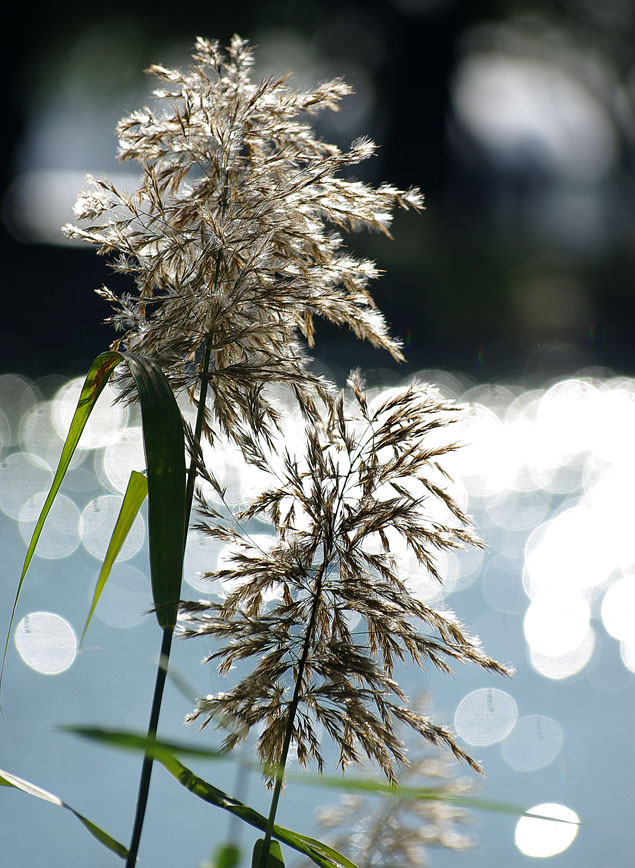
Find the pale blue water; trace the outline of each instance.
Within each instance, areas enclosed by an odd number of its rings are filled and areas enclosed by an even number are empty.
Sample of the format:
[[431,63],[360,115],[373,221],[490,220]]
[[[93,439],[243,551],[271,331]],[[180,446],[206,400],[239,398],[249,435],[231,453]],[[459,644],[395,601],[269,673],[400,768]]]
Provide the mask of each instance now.
[[[446,562],[447,592],[442,598],[426,583],[415,591],[435,605],[447,605],[480,636],[488,653],[516,668],[513,680],[490,676],[473,667],[457,667],[453,677],[407,670],[400,674],[411,696],[427,690],[436,722],[455,723],[467,749],[486,766],[487,781],[476,781],[478,795],[527,807],[553,802],[575,811],[583,824],[570,847],[546,861],[555,868],[625,868],[633,864],[633,724],[635,673],[635,569],[634,498],[635,380],[581,377],[530,391],[519,386],[466,388],[449,374],[441,386],[448,396],[473,402],[474,408],[457,437],[471,446],[453,458],[450,466],[478,530],[490,548],[486,554]],[[83,452],[62,490],[68,501],[55,529],[42,538],[42,556],[33,559],[15,620],[27,664],[11,639],[2,696],[0,767],[51,791],[125,843],[129,836],[141,758],[94,746],[58,731],[60,725],[80,722],[145,730],[161,636],[153,615],[143,615],[150,605],[143,527],[98,609],[81,652],[74,657],[73,638],[81,633],[100,563],[99,515],[107,516],[112,503],[97,498],[120,497],[122,456],[134,454],[134,432],[120,436],[117,449],[98,442],[99,427],[92,448]],[[5,630],[38,501],[29,499],[47,488],[64,420],[63,408],[52,409],[34,385],[8,374],[0,378],[0,606]],[[0,866],[111,866],[119,860],[97,843],[69,812],[11,789],[0,789]],[[159,767],[155,771],[139,864],[158,868],[196,868],[228,834],[229,816],[193,798]],[[516,816],[478,811],[473,817],[478,846],[467,853],[430,850],[431,865],[516,868],[532,861],[515,843]],[[278,821],[306,834],[318,834],[313,811],[338,793],[292,782],[281,802]],[[203,777],[266,813],[269,800],[255,773],[241,781],[237,764],[185,761]],[[199,733],[182,725],[191,702],[169,682],[160,727],[162,736],[215,747],[220,739],[210,730]],[[205,641],[176,642],[172,664],[199,695],[221,689],[211,666],[201,667]],[[60,640],[56,654],[34,641],[41,611],[59,616],[53,623]],[[137,419],[105,419],[100,430],[134,429]],[[247,853],[256,834],[245,826],[240,832]],[[191,560],[189,578],[196,584],[197,562]],[[289,852],[287,865],[299,861]]]

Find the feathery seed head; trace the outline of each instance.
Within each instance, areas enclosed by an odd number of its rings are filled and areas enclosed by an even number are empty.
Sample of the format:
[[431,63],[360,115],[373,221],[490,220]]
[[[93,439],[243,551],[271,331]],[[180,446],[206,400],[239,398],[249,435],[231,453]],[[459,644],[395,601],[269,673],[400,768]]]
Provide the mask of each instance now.
[[320,140],[303,116],[335,108],[351,89],[340,80],[324,82],[308,93],[293,90],[284,78],[252,82],[249,76],[254,57],[248,43],[235,35],[225,55],[217,43],[197,38],[193,67],[185,72],[156,65],[148,70],[165,83],[154,95],[168,105],[161,113],[147,107],[123,119],[117,127],[120,159],[137,161],[143,174],[139,188],[131,193],[120,192],[109,181],[90,178],[91,190],[79,195],[74,214],[88,226],[64,226],[67,235],[96,245],[100,253],[115,254],[115,270],[133,275],[137,292],[119,297],[102,290],[116,310],[110,320],[122,334],[113,346],[156,359],[177,388],[195,388],[206,343],[212,347],[208,373],[217,419],[230,434],[243,419],[254,428],[272,415],[259,390],[264,382],[285,381],[293,385],[305,410],[310,410],[307,386],[321,386],[306,370],[307,357],[298,339],[300,332],[312,347],[315,316],[325,317],[402,360],[399,344],[389,336],[383,317],[375,309],[367,284],[379,274],[373,263],[346,254],[339,230],[374,229],[388,234],[393,206],[420,210],[423,200],[418,190],[401,191],[387,184],[377,188],[338,176],[341,169],[371,157],[376,147],[368,138],[357,139],[347,152]]
[[[321,769],[323,760],[314,724],[319,723],[338,746],[342,769],[366,753],[393,780],[395,762],[406,762],[402,744],[392,725],[402,722],[432,743],[445,745],[477,771],[481,768],[457,745],[449,731],[407,707],[404,694],[394,678],[395,663],[408,659],[422,667],[429,663],[450,672],[449,661],[473,662],[493,672],[506,673],[463,629],[454,614],[424,604],[409,593],[403,555],[413,554],[421,569],[441,580],[435,563],[438,551],[480,543],[471,533],[468,520],[443,483],[437,461],[454,447],[433,435],[456,417],[455,409],[416,384],[369,403],[358,376],[350,378],[355,407],[347,408],[343,395],[327,399],[324,428],[307,425],[304,454],[287,457],[274,482],[238,517],[239,524],[218,529],[218,513],[200,502],[205,520],[197,527],[232,542],[235,550],[231,566],[208,575],[231,588],[221,603],[183,603],[183,635],[210,635],[221,644],[207,659],[220,661],[219,672],[228,673],[235,661],[253,659],[254,670],[227,691],[201,700],[189,719],[201,718],[231,730],[224,743],[228,750],[241,743],[253,726],[263,727],[257,746],[262,760],[274,767],[279,762],[288,721],[295,714],[293,737],[301,763],[313,758]],[[244,529],[245,523],[254,517],[272,523],[278,542],[270,551],[258,551]],[[294,696],[285,688],[296,683]]]

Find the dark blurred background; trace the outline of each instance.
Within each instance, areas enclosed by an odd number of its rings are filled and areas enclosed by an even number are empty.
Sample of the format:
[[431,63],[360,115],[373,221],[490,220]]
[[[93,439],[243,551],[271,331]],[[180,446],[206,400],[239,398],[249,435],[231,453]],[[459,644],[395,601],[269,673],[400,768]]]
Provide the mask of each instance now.
[[[298,87],[342,74],[357,90],[338,113],[320,120],[322,136],[343,145],[366,133],[382,146],[378,157],[358,168],[365,181],[419,186],[426,194],[427,212],[396,218],[393,242],[371,235],[351,237],[351,246],[387,270],[374,292],[395,333],[405,341],[411,369],[454,369],[478,381],[514,379],[541,380],[588,368],[635,374],[632,334],[635,321],[634,251],[635,151],[635,4],[630,0],[346,0],[277,0],[177,5],[159,0],[147,5],[112,1],[107,4],[67,3],[15,8],[16,22],[5,33],[4,135],[1,144],[3,306],[0,322],[0,371],[18,371],[36,378],[48,374],[78,375],[113,337],[101,323],[108,309],[91,290],[105,282],[116,290],[122,288],[92,249],[66,243],[57,227],[72,218],[72,204],[86,172],[116,176],[114,125],[120,117],[148,101],[152,82],[140,73],[151,63],[187,64],[194,37],[199,34],[226,42],[235,31],[258,45],[258,74],[293,70]],[[390,371],[389,359],[322,325],[318,333],[317,356],[331,364],[338,376],[354,365]]]

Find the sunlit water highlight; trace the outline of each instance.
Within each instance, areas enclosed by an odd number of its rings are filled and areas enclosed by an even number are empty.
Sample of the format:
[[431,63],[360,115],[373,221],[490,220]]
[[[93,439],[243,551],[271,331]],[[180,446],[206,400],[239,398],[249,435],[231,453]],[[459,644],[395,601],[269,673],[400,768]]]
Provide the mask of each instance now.
[[[631,455],[635,432],[635,387],[632,381],[574,377],[543,389],[493,386],[466,387],[462,380],[446,374],[442,384],[449,396],[474,400],[471,414],[452,429],[452,438],[471,445],[448,456],[447,469],[455,476],[452,491],[484,537],[490,551],[445,552],[436,558],[443,584],[419,568],[402,539],[390,537],[390,548],[408,590],[424,604],[451,608],[482,631],[486,651],[553,686],[582,680],[593,696],[620,694],[635,683],[635,537],[632,532],[635,483],[635,461]],[[146,468],[139,418],[120,404],[110,407],[108,390],[97,405],[101,412],[84,438],[44,529],[26,587],[36,588],[56,565],[79,548],[96,560],[103,558],[131,471]],[[0,376],[0,505],[3,540],[23,539],[25,549],[46,494],[82,381],[72,380],[48,401],[31,382],[12,374]],[[571,723],[562,712],[528,701],[520,678],[505,690],[488,686],[464,690],[454,703],[456,733],[471,747],[499,750],[509,774],[548,775],[553,799],[570,748]],[[102,628],[133,628],[142,623],[152,605],[145,553],[145,526],[138,517],[94,614]],[[20,620],[14,641],[23,662],[41,674],[63,673],[72,665],[78,648],[74,629],[64,618],[49,612],[33,612]],[[232,567],[233,546],[190,529],[184,567],[184,595],[220,600],[236,588],[235,581],[206,579],[205,573]],[[268,484],[265,474],[247,469],[238,451],[222,442],[213,453],[206,446],[206,458],[225,491],[223,499],[205,482],[201,486],[216,508],[237,510]],[[524,818],[516,829],[516,846],[526,856],[551,856],[567,848],[579,827]],[[294,454],[302,451],[303,423],[296,417],[284,431],[284,444]],[[276,541],[264,528],[253,533],[253,556],[266,553]],[[289,405],[289,393],[271,388],[268,395],[281,410]],[[24,551],[5,557],[5,566],[18,576]],[[363,636],[359,615],[344,613],[350,629]],[[464,613],[467,599],[480,601],[476,616]],[[550,803],[535,808],[538,813],[570,810]],[[265,593],[265,606],[280,596],[274,585]],[[391,392],[377,388],[372,401],[379,403]],[[297,527],[307,527],[308,517],[298,511]],[[86,609],[94,587],[86,577]],[[3,585],[15,587],[2,572]]]
[[77,649],[77,638],[70,624],[61,616],[48,612],[33,612],[20,620],[15,632],[15,643],[21,658],[30,667],[43,675],[57,675],[67,670],[75,660]]
[[[515,833],[515,844],[524,855],[532,857],[551,857],[563,852],[572,844],[578,832],[579,826],[579,818],[575,812],[565,806],[554,803],[542,803],[531,808],[529,812],[541,815],[545,819],[536,817],[522,817],[517,823]],[[556,822],[546,819],[548,817],[567,822]]]

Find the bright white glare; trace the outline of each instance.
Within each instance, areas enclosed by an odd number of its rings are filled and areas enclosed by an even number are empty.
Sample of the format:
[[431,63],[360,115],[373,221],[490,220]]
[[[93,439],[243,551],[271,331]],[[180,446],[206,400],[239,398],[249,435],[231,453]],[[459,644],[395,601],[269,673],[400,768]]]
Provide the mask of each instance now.
[[527,610],[524,620],[524,631],[526,640],[532,649],[545,656],[558,657],[576,649],[581,644],[588,632],[590,616],[589,605],[585,599],[571,592],[566,593],[545,591],[534,599]]
[[[63,442],[53,427],[51,421],[52,402],[40,402],[29,409],[22,418],[20,425],[20,442],[24,450],[40,457],[52,468],[56,468],[61,454]],[[83,461],[84,455],[80,451],[76,451],[71,460],[70,467],[74,468]]]
[[[59,559],[67,557],[75,551],[79,544],[79,536],[78,532],[80,520],[79,510],[73,501],[65,495],[58,494],[47,517],[36,547],[35,553],[39,557],[49,559]],[[19,518],[19,531],[26,544],[30,542],[39,516],[47,496],[48,492],[41,492],[28,499],[22,508]]]
[[514,452],[501,422],[494,412],[479,404],[470,405],[470,414],[465,416],[453,427],[453,436],[456,441],[462,444],[461,448],[445,457],[444,466],[452,477],[461,479],[470,495],[487,496],[495,492],[512,487],[518,468],[518,457]]
[[152,607],[153,601],[150,583],[147,577],[138,569],[128,564],[122,564],[116,563],[113,567],[100,597],[94,614],[103,622],[112,627],[119,628],[128,628],[136,626],[144,620],[145,615]]
[[[83,545],[90,554],[99,559],[104,559],[121,506],[122,499],[114,495],[103,495],[91,501],[86,507],[81,515],[80,528],[80,535]],[[117,560],[121,561],[129,559],[139,552],[145,537],[145,524],[142,517],[139,513],[134,521],[118,556]]]
[[635,428],[635,393],[632,381],[619,381],[615,384],[606,384],[598,393],[593,402],[592,410],[593,432],[593,452],[596,457],[609,463],[633,462],[632,433]]
[[458,735],[468,743],[475,746],[485,746],[493,744],[502,740],[511,732],[517,720],[518,712],[514,699],[507,693],[501,690],[492,688],[484,688],[473,691],[463,698],[456,709],[454,725]]
[[48,465],[40,457],[28,453],[18,452],[8,456],[0,464],[0,510],[12,519],[18,519],[23,508],[34,492],[48,490],[53,475]]
[[127,427],[120,431],[115,440],[108,444],[104,450],[101,465],[97,468],[101,480],[110,487],[119,492],[124,493],[127,487],[131,471],[135,470],[140,472],[144,471],[146,464],[142,432],[142,427]]
[[216,505],[224,503],[231,508],[243,506],[247,499],[245,492],[245,476],[248,468],[239,447],[217,440],[213,448],[205,441],[202,445],[203,455],[206,467],[210,468],[225,493],[222,499],[212,486],[205,486],[205,496]]
[[601,608],[601,615],[604,626],[608,633],[615,638],[631,644],[635,644],[635,576],[631,575],[622,578],[616,581],[609,587],[604,596]]
[[530,772],[546,767],[556,758],[562,747],[564,739],[564,732],[560,724],[552,718],[542,715],[530,715],[519,718],[513,730],[501,744],[501,754],[505,762],[516,771],[523,772]]
[[558,382],[546,391],[539,403],[537,415],[537,434],[541,442],[544,463],[555,467],[565,463],[578,454],[592,448],[596,438],[595,431],[598,421],[595,414],[594,401],[598,392],[597,388],[591,381],[583,379],[572,379]]
[[561,512],[532,532],[526,545],[523,581],[527,595],[533,599],[543,593],[554,592],[575,594],[602,583],[614,569],[613,555],[599,524],[597,512],[583,503]]
[[559,656],[550,656],[540,653],[530,646],[528,652],[530,662],[535,671],[544,677],[554,680],[561,680],[577,674],[583,670],[591,660],[595,647],[595,632],[590,628],[580,644],[572,650]]
[[606,173],[615,159],[616,145],[612,122],[601,103],[587,90],[561,68],[544,60],[516,57],[497,52],[470,54],[459,66],[452,88],[453,100],[457,114],[475,136],[507,163],[517,163],[522,170],[527,163],[530,169],[537,163],[543,168],[554,169],[573,180],[596,180]]
[[528,812],[546,817],[553,817],[555,821],[533,817],[523,816],[517,823],[515,833],[515,844],[524,855],[532,857],[549,857],[559,854],[568,848],[576,837],[579,827],[579,817],[574,811],[562,805],[555,803],[542,803],[531,808]]
[[[121,403],[112,404],[119,393],[118,389],[109,382],[104,388],[91,413],[79,441],[78,448],[85,449],[92,449],[104,446],[114,441],[126,423],[128,416],[128,409]],[[53,425],[59,437],[66,439],[85,379],[80,377],[70,381],[60,388],[54,398],[52,414]]]
[[604,578],[616,567],[627,567],[635,562],[635,536],[632,531],[632,515],[635,504],[635,463],[620,463],[608,468],[588,491],[586,497],[591,514],[594,527],[595,544],[605,564]]
[[77,639],[71,625],[63,618],[50,612],[35,612],[28,615],[21,620],[15,632],[15,644],[22,660],[33,669],[42,674],[51,675],[59,674],[69,668],[74,661],[77,653]]

